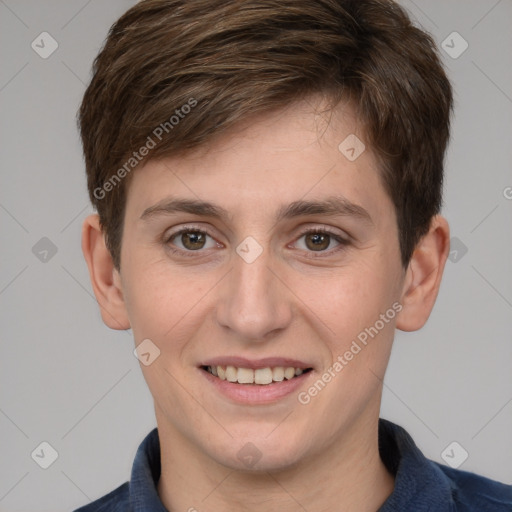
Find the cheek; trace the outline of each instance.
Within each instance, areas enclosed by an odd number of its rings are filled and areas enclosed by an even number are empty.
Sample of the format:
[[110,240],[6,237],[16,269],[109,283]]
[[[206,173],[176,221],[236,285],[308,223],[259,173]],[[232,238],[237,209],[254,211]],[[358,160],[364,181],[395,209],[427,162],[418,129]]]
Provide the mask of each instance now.
[[184,331],[192,329],[198,325],[194,320],[201,308],[202,300],[212,284],[204,275],[182,271],[178,268],[171,269],[165,262],[160,261],[137,266],[137,271],[132,272],[126,291],[125,300],[131,324],[136,340],[150,338],[167,350],[169,345],[169,340],[173,340],[172,346],[177,348],[177,340],[185,335]]
[[381,314],[391,307],[394,300],[396,286],[389,277],[376,266],[362,263],[332,274],[308,279],[303,277],[297,280],[297,296],[307,298],[304,303],[319,322],[325,324],[326,332],[329,338],[338,340],[342,344],[359,333],[364,328],[374,324]]

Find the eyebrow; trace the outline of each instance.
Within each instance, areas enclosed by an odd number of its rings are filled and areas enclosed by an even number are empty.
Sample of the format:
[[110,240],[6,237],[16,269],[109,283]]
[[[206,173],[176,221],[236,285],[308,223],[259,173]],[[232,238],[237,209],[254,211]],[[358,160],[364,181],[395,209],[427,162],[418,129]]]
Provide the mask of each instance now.
[[[276,222],[291,219],[302,216],[324,215],[331,216],[346,216],[356,218],[366,223],[373,225],[373,221],[367,210],[342,196],[330,196],[321,200],[298,200],[286,205],[281,205],[276,214]],[[188,199],[172,198],[163,200],[145,210],[139,218],[143,220],[162,215],[170,215],[181,212],[199,216],[215,218],[222,221],[231,220],[232,216],[227,210],[220,206],[207,201]]]

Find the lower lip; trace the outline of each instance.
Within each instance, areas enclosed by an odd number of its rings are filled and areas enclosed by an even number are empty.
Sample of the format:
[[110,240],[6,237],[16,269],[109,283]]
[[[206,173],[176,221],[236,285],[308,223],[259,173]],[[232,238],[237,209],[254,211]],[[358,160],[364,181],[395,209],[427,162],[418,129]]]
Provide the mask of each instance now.
[[267,404],[276,402],[297,391],[304,383],[304,382],[313,372],[312,370],[295,377],[289,380],[284,380],[280,382],[275,382],[267,385],[245,384],[233,383],[219,378],[200,368],[199,370],[212,385],[225,396],[238,403],[247,404]]

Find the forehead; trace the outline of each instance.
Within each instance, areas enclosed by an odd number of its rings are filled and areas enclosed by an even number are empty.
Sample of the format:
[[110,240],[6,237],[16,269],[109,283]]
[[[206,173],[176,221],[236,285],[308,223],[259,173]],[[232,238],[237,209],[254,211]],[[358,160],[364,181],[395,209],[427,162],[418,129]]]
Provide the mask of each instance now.
[[149,208],[171,196],[213,202],[219,205],[234,218],[243,211],[245,215],[262,218],[267,214],[282,214],[285,205],[298,201],[337,195],[356,205],[363,203],[378,216],[388,210],[391,203],[382,185],[377,162],[369,147],[364,144],[364,131],[350,106],[344,105],[331,112],[321,102],[310,99],[289,105],[281,110],[248,119],[204,146],[183,156],[151,160],[133,174],[128,193],[127,210],[134,209],[141,215]]

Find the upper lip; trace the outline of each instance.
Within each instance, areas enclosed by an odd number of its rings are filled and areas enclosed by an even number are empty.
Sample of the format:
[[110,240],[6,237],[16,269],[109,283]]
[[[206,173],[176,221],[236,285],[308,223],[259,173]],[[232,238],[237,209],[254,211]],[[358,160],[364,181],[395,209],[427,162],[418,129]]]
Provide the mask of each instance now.
[[233,366],[239,368],[260,369],[269,367],[273,368],[278,367],[291,367],[304,369],[312,368],[312,365],[295,359],[276,357],[270,357],[250,360],[246,358],[234,356],[219,356],[202,362],[199,366]]

